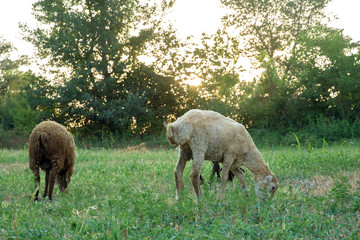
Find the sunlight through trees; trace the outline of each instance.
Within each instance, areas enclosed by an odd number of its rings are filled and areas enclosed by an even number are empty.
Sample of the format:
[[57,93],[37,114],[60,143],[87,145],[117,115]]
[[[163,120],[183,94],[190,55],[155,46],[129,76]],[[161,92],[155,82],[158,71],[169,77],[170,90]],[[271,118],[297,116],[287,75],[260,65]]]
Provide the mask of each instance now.
[[[26,40],[35,46],[38,60],[45,60],[40,67],[45,70],[44,74],[37,76],[30,71],[25,73],[18,69],[28,61],[24,58],[11,61],[8,55],[12,50],[7,40],[1,40],[0,94],[1,128],[9,130],[25,130],[41,120],[50,119],[80,130],[85,135],[92,133],[99,136],[104,134],[133,135],[160,134],[163,128],[162,122],[172,116],[176,117],[193,108],[211,109],[233,118],[250,128],[263,128],[286,132],[293,129],[301,129],[318,124],[345,121],[353,128],[359,124],[360,104],[360,78],[359,45],[341,31],[326,24],[325,8],[331,0],[272,1],[232,0],[212,1],[208,5],[209,9],[200,9],[205,1],[189,5],[186,11],[179,11],[180,7],[185,7],[186,2],[166,0],[149,3],[141,0],[122,1],[116,0],[100,1],[84,0],[80,1],[68,0],[59,1],[39,0],[34,4],[33,13],[39,24],[35,27],[23,25],[22,29]],[[16,109],[30,120],[25,121],[11,109]],[[210,13],[216,8],[221,9],[215,14]]]

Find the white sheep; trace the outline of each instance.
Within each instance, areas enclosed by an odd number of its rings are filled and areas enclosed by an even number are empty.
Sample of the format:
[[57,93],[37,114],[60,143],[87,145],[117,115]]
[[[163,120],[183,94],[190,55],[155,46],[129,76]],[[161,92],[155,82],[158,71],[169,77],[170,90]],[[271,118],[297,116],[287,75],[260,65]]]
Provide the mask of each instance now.
[[273,196],[278,187],[278,181],[265,162],[245,127],[233,120],[213,111],[201,110],[190,110],[185,114],[174,122],[167,125],[167,139],[171,144],[180,146],[179,156],[177,165],[174,171],[176,187],[176,199],[179,199],[180,190],[183,190],[183,172],[187,161],[193,158],[193,163],[190,176],[197,198],[201,198],[200,180],[199,178],[202,165],[205,159],[215,162],[221,162],[223,165],[223,170],[219,198],[222,198],[224,193],[230,169],[236,175],[240,182],[242,189],[245,189],[245,180],[241,170],[241,166],[245,166],[251,171],[254,176],[256,194],[260,200],[264,200]]

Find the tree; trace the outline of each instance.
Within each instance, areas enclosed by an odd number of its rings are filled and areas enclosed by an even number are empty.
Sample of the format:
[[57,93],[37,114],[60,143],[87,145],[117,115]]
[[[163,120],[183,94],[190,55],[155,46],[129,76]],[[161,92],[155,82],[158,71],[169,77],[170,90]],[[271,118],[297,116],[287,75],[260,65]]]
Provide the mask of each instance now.
[[0,38],[0,118],[1,127],[7,130],[15,130],[29,132],[39,120],[42,111],[38,108],[38,104],[32,104],[40,98],[34,95],[35,84],[41,84],[40,79],[31,72],[23,72],[19,70],[20,66],[27,64],[27,59],[24,55],[15,60],[10,59],[10,53],[16,49],[4,39]]
[[[304,33],[302,39],[303,43],[298,52],[298,59],[307,59],[298,63],[302,70],[293,72],[298,80],[295,90],[298,94],[294,98],[302,108],[294,111],[303,112],[313,115],[323,115],[330,119],[338,119],[347,120],[353,123],[359,115],[360,97],[360,87],[359,82],[360,76],[359,72],[360,64],[359,43],[352,43],[350,38],[343,35],[342,31],[337,29],[324,28],[316,28],[310,33]],[[304,118],[304,116],[299,116],[299,119]]]
[[[154,113],[158,118],[159,123],[169,110],[165,111],[161,109],[172,109],[164,104],[164,99],[169,102],[174,101],[175,96],[168,88],[174,84],[174,79],[156,74],[153,67],[147,67],[139,60],[155,33],[161,19],[157,19],[159,10],[157,5],[142,4],[140,0],[111,0],[107,1],[83,0],[41,0],[34,4],[34,14],[37,20],[47,27],[31,30],[25,27],[29,40],[37,47],[39,56],[50,59],[49,64],[55,68],[57,94],[52,96],[58,110],[54,114],[53,119],[75,126],[85,126],[92,131],[104,131],[120,132],[131,131],[135,122],[140,128],[149,127],[149,119],[154,120]],[[169,7],[164,1],[162,7]]]
[[239,73],[242,69],[239,60],[242,57],[243,53],[239,48],[239,42],[233,38],[224,30],[219,29],[213,36],[209,36],[203,35],[201,46],[195,49],[194,54],[194,64],[197,69],[196,73],[203,81],[200,92],[208,102],[207,107],[226,115],[229,115],[235,117],[236,113],[233,111],[238,107],[236,103],[239,102],[243,93],[239,94],[238,90],[241,83]]
[[241,115],[247,116],[248,124],[257,124],[263,127],[273,127],[278,128],[288,126],[293,103],[292,99],[296,96],[297,92],[296,84],[298,80],[294,72],[301,72],[301,65],[298,56],[302,43],[301,38],[302,34],[310,29],[317,28],[323,26],[321,21],[325,16],[323,9],[330,0],[290,0],[286,1],[280,0],[223,0],[222,3],[226,6],[231,9],[231,13],[226,16],[224,20],[225,27],[231,28],[234,37],[238,42],[242,42],[241,49],[248,58],[249,57],[254,65],[263,70],[259,78],[252,81],[255,81],[253,92],[248,92],[248,97],[243,98]]
[[11,60],[10,58],[10,54],[14,49],[14,48],[11,44],[1,37],[0,38],[0,104],[3,104],[5,100],[6,96],[9,92],[14,91],[14,88],[16,88],[18,84],[12,81],[12,76],[14,72],[18,69],[21,62],[21,60]]

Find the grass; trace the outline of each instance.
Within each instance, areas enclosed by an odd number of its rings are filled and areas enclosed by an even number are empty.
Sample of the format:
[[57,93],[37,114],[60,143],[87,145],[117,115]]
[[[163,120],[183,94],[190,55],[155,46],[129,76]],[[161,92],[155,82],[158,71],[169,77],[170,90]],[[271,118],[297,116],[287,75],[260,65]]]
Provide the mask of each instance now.
[[[360,148],[359,143],[352,144],[348,142],[316,149],[306,146],[264,148],[260,150],[272,170],[277,176],[280,182],[280,188],[271,201],[258,202],[255,195],[252,174],[247,170],[245,174],[249,195],[248,199],[239,190],[238,180],[228,184],[224,200],[216,201],[220,183],[217,180],[210,182],[211,162],[205,162],[202,172],[206,182],[202,185],[203,198],[198,204],[189,178],[191,163],[187,164],[184,176],[185,189],[181,201],[175,202],[175,186],[173,174],[177,156],[176,150],[149,150],[138,148],[118,150],[114,149],[77,149],[76,171],[69,186],[68,193],[59,193],[56,186],[53,201],[43,200],[34,203],[31,199],[34,189],[33,175],[28,168],[27,150],[10,150],[0,149],[0,238],[9,239],[15,238],[30,239],[36,238],[51,239],[215,239],[221,238],[238,239],[315,239],[358,239],[360,235],[360,187],[358,182],[360,174]],[[43,192],[44,182],[44,173],[42,173],[41,186]]]

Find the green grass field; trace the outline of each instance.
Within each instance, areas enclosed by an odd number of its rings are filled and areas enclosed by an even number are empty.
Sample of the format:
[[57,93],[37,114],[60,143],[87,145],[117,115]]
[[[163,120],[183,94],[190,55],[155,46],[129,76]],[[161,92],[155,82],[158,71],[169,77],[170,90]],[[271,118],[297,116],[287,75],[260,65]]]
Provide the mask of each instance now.
[[[206,181],[202,186],[203,198],[198,204],[189,178],[191,162],[187,164],[184,176],[185,189],[182,198],[179,202],[175,202],[175,187],[173,171],[177,160],[177,150],[151,150],[77,149],[76,170],[68,189],[68,193],[59,193],[56,185],[53,202],[43,199],[34,203],[31,198],[34,191],[33,175],[28,166],[27,150],[0,150],[0,239],[30,239],[34,238],[55,239],[247,239],[316,239],[360,239],[360,159],[360,143],[345,143],[316,149],[291,147],[275,147],[260,150],[271,169],[276,174],[281,186],[271,201],[258,202],[255,194],[252,174],[247,170],[245,174],[247,182],[248,199],[240,190],[238,179],[228,183],[224,200],[216,201],[220,184],[218,180],[210,181],[211,163],[207,161],[203,166],[202,173]],[[41,195],[44,187],[44,172],[41,174]]]

